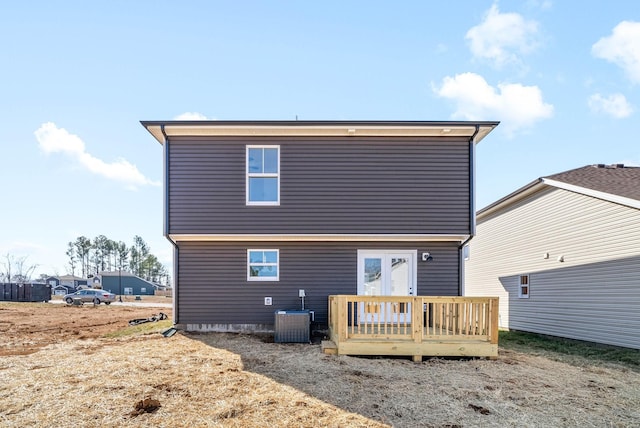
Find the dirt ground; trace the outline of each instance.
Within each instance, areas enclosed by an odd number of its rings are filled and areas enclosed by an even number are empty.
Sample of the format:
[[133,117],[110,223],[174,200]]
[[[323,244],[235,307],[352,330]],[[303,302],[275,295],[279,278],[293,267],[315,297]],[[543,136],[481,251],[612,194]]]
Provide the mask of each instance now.
[[[0,356],[31,354],[48,345],[70,340],[98,338],[108,333],[122,329],[128,326],[128,321],[133,319],[148,318],[155,314],[162,312],[170,317],[172,313],[172,308],[157,308],[125,306],[85,304],[81,306],[74,306],[63,304],[47,304],[25,303],[4,304],[0,301]],[[167,303],[158,298],[150,298],[144,302],[153,301]]]
[[640,373],[626,366],[585,361],[571,364],[502,349],[498,360],[433,358],[416,364],[408,358],[367,358],[322,355],[319,345],[273,343],[268,336],[178,333],[168,339],[154,330],[106,339],[104,333],[127,329],[128,319],[145,318],[161,311],[170,314],[168,308],[136,308],[110,305],[74,307],[58,304],[0,304],[0,426],[91,427],[407,427],[640,427]]

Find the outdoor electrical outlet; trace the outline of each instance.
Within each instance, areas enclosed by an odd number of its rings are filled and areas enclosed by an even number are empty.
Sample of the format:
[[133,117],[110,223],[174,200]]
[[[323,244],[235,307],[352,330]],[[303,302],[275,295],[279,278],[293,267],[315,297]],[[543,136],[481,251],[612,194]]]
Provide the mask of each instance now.
[[299,291],[299,297],[301,298],[305,297],[305,290],[301,289]]
[[265,297],[264,300],[264,305],[270,306],[271,304],[272,306],[272,297]]

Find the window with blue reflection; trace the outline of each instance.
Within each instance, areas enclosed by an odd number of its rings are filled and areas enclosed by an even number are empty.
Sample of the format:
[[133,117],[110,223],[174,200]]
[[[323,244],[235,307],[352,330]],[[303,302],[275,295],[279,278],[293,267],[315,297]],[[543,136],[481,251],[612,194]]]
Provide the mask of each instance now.
[[263,173],[263,149],[259,148],[248,148],[248,173]]
[[279,146],[247,146],[247,205],[279,205]]
[[271,173],[278,174],[279,149],[275,148],[263,148],[263,173]]
[[278,178],[269,178],[249,177],[249,197],[250,201],[255,202],[259,201],[264,202],[268,201],[277,202],[278,198]]
[[252,281],[279,281],[279,250],[268,249],[270,250],[248,250],[248,265],[247,280]]

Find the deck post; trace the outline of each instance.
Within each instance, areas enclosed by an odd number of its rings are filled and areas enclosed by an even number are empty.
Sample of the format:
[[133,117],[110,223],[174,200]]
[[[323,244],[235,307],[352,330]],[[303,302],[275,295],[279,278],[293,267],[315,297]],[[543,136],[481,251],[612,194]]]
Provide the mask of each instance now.
[[[344,342],[347,337],[348,322],[347,318],[348,314],[347,300],[347,296],[343,295],[338,295],[336,304],[337,308],[337,326],[338,342]],[[339,343],[337,343],[338,347],[339,350]]]
[[[413,297],[412,304],[412,334],[414,343],[419,344],[423,341],[423,317],[424,305],[422,297]],[[413,362],[421,362],[423,357],[420,353],[420,355],[413,355]],[[420,348],[417,345],[416,349]]]
[[335,333],[335,315],[336,311],[335,304],[335,296],[329,296],[328,305],[328,320],[329,336],[332,341]]
[[489,313],[490,311],[490,332],[489,330],[490,338],[490,344],[498,344],[498,334],[499,312],[499,300],[500,299],[496,298],[489,299],[490,308]]

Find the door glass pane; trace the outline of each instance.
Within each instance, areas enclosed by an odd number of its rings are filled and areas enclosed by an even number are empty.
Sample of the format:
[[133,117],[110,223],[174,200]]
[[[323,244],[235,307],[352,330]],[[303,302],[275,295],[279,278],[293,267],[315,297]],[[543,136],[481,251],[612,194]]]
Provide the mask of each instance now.
[[409,260],[406,258],[397,258],[391,257],[391,273],[390,295],[395,296],[400,296],[409,295],[410,277]]
[[382,258],[365,258],[364,261],[364,279],[363,277],[364,291],[364,295],[382,295]]

